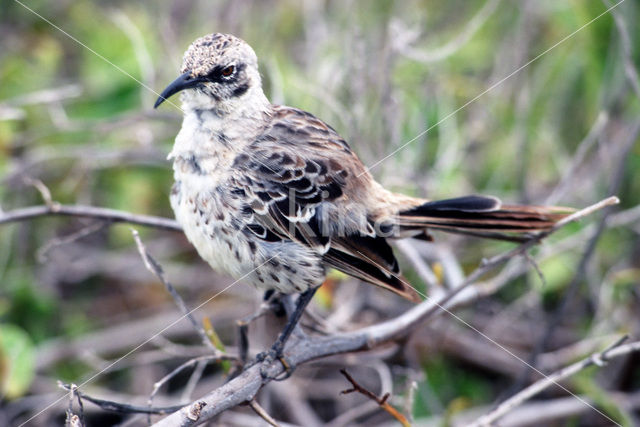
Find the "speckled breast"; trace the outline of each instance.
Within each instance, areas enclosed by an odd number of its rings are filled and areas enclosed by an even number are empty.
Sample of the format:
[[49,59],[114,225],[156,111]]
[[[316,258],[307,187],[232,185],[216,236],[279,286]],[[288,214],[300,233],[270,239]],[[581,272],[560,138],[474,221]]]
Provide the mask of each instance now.
[[177,221],[181,224],[188,239],[196,248],[200,256],[217,271],[226,273],[240,281],[250,283],[261,289],[275,289],[284,293],[302,292],[310,287],[317,286],[324,280],[325,269],[319,256],[306,247],[291,241],[268,242],[258,239],[248,228],[246,208],[242,199],[231,191],[232,187],[228,182],[221,182],[211,185],[212,179],[191,173],[176,173],[170,199]]

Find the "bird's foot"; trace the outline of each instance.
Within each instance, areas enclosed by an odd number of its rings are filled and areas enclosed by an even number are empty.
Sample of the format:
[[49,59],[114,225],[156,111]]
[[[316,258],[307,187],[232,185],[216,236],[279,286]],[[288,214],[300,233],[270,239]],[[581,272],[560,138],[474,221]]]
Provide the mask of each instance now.
[[[272,348],[271,350],[260,353],[256,356],[256,361],[261,364],[260,370],[262,378],[271,380],[280,381],[287,379],[292,375],[296,367],[294,363],[283,354],[282,352]],[[279,360],[285,370],[281,375],[272,376],[269,372],[272,364],[275,360]]]

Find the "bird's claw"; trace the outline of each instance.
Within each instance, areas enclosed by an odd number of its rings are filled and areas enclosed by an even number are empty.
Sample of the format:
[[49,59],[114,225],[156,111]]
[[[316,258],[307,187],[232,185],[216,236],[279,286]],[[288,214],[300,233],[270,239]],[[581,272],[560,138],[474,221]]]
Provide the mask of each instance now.
[[[269,351],[260,353],[256,356],[256,360],[261,364],[260,370],[262,378],[271,380],[280,381],[284,380],[290,377],[295,369],[295,364],[280,352],[273,349],[269,350]],[[285,370],[284,375],[271,376],[269,372],[271,365],[275,360],[279,360]]]

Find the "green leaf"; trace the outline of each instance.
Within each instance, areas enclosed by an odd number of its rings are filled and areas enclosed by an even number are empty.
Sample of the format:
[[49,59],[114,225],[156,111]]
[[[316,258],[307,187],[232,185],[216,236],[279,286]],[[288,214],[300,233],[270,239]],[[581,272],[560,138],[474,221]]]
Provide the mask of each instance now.
[[28,389],[33,379],[35,372],[35,349],[32,340],[26,332],[17,326],[10,324],[0,324],[0,383],[3,397],[11,398],[15,398],[24,394]]

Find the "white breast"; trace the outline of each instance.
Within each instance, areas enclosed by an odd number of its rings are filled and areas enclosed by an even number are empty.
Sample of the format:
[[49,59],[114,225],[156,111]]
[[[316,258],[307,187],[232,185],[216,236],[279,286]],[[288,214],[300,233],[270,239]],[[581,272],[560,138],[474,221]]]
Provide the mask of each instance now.
[[182,226],[187,237],[197,250],[200,256],[218,271],[225,272],[234,277],[238,278],[251,269],[253,264],[246,248],[247,244],[240,230],[243,225],[238,222],[235,207],[223,204],[224,192],[224,187],[208,185],[206,177],[192,174],[180,174],[179,189],[171,197],[171,204],[177,220]]

